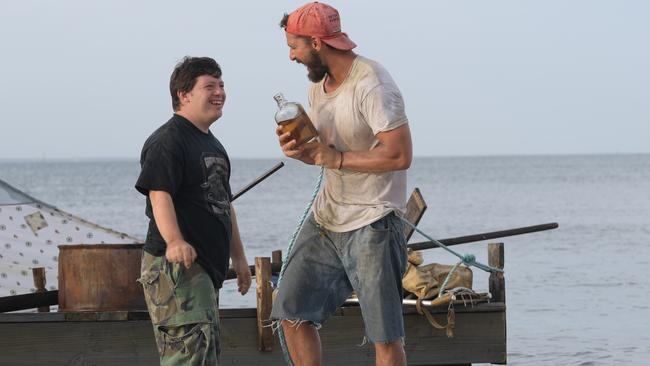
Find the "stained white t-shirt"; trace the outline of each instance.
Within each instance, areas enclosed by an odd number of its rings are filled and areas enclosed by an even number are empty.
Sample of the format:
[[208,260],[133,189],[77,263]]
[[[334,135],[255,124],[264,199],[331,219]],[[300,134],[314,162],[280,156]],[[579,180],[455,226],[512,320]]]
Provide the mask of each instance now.
[[[388,72],[379,63],[357,55],[344,82],[333,92],[325,94],[323,81],[312,84],[309,90],[310,117],[319,133],[320,143],[333,146],[338,151],[367,151],[377,146],[379,142],[375,135],[381,132],[389,131],[408,123],[401,93]],[[328,230],[336,232],[347,232],[367,225],[393,211],[404,213],[406,204],[406,170],[377,173],[358,172],[350,170],[326,169],[324,186],[317,196],[312,209],[317,222]]]

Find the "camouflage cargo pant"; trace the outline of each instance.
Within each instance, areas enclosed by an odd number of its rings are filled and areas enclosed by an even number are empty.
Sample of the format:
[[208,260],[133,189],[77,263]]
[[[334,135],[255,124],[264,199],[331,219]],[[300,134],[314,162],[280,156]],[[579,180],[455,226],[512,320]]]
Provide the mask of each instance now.
[[169,263],[164,256],[157,257],[143,251],[140,282],[143,286],[146,301],[152,322],[161,365],[211,365],[218,365],[218,357],[220,350],[219,341],[218,291],[216,291],[210,278],[200,265],[195,263],[188,269],[177,263]]

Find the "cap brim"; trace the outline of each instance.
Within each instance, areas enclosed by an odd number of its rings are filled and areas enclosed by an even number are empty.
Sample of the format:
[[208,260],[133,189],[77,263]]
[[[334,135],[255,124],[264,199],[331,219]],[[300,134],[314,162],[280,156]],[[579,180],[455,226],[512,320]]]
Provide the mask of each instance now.
[[336,37],[330,38],[322,38],[323,42],[336,49],[347,51],[352,49],[358,46],[351,40],[350,40],[346,34],[341,32]]

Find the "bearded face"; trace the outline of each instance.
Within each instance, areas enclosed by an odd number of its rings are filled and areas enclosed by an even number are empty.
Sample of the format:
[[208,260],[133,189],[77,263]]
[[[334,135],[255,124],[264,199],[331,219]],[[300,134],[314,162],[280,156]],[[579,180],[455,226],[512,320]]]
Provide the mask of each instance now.
[[311,49],[309,56],[309,58],[303,61],[297,60],[296,61],[303,64],[307,67],[308,71],[308,75],[309,80],[315,83],[321,81],[329,71],[328,67],[324,64],[318,53]]

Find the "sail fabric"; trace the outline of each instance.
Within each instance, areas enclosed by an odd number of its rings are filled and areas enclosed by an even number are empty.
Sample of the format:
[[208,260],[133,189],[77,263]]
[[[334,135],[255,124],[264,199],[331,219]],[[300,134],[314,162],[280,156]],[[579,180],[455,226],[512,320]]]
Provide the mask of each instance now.
[[58,289],[58,265],[59,245],[82,244],[133,244],[141,242],[136,238],[98,225],[60,210],[53,206],[40,201],[0,180],[0,297],[35,292],[31,268],[44,267],[46,274],[46,289],[53,290]]

